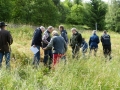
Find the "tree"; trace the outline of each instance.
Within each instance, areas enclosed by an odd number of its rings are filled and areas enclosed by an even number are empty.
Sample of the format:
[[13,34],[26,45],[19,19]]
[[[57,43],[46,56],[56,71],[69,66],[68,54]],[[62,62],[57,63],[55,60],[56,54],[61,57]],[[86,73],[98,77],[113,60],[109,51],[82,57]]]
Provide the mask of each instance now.
[[12,5],[11,0],[0,0],[0,19],[1,21],[5,21],[9,22],[11,18],[12,13],[11,15],[12,8]]
[[89,23],[90,21],[89,26],[92,28],[90,29],[95,29],[95,24],[97,23],[98,30],[104,30],[105,28],[105,17],[107,10],[107,6],[103,1],[99,0],[91,0],[90,5],[90,14]]
[[120,0],[111,0],[108,4],[108,11],[106,16],[106,20],[107,26],[106,24],[107,29],[110,29],[117,32],[120,32]]
[[34,3],[35,3],[33,8],[33,12],[32,19],[35,25],[36,24],[51,25],[56,25],[58,23],[59,19],[58,16],[59,18],[59,14],[58,10],[54,4],[52,0],[35,0]]

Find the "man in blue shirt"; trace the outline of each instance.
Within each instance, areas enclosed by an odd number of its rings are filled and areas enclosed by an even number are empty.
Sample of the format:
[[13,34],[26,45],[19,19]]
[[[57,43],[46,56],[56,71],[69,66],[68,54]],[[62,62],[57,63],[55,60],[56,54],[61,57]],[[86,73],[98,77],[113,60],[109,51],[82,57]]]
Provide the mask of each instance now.
[[96,30],[93,30],[93,33],[89,40],[89,44],[90,52],[90,55],[93,49],[94,51],[94,56],[96,56],[97,51],[99,42],[99,38],[96,33]]
[[45,29],[42,25],[41,27],[38,27],[34,32],[31,46],[36,47],[37,47],[37,48],[39,51],[35,54],[34,55],[33,65],[37,66],[38,64],[39,66],[40,59],[40,47],[42,47],[42,33],[43,33]]

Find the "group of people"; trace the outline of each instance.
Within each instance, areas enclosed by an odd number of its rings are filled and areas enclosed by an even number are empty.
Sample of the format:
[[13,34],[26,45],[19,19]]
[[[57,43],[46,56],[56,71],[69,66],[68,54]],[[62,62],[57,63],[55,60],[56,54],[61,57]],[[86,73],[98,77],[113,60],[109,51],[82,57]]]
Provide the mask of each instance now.
[[[38,66],[40,61],[40,48],[41,46],[44,51],[44,60],[43,58],[44,65],[49,67],[50,68],[51,68],[51,64],[53,64],[54,67],[58,61],[59,63],[59,59],[61,58],[65,58],[65,54],[67,50],[67,46],[68,40],[66,29],[65,31],[64,28],[61,24],[61,26],[59,26],[59,29],[61,33],[59,36],[59,33],[55,30],[53,30],[55,29],[51,26],[48,27],[46,31],[45,28],[42,26],[37,28],[34,32],[34,33],[31,46],[38,48],[39,51],[35,54],[34,55],[33,65],[34,65]],[[51,37],[51,33],[52,35],[54,37]]]
[[[82,37],[81,33],[78,32],[76,28],[73,28],[71,29],[72,35],[70,39],[70,42],[67,35],[67,31],[65,30],[63,25],[61,25],[59,26],[60,36],[58,31],[54,30],[53,26],[49,26],[46,31],[45,28],[46,27],[41,26],[37,28],[34,32],[32,40],[31,46],[38,49],[38,52],[34,54],[33,65],[38,66],[40,62],[40,48],[41,46],[44,51],[44,57],[43,61],[44,65],[50,68],[53,67],[55,67],[57,63],[58,63],[60,59],[64,59],[66,62],[66,52],[69,44],[72,49],[72,56],[73,60],[74,58],[78,59],[79,57],[79,51],[81,47],[82,49],[82,53],[85,58],[85,53],[87,52],[88,46],[87,41],[86,43],[85,38]],[[9,31],[6,30],[6,26],[7,26],[4,22],[0,22],[0,68],[2,65],[3,56],[5,56],[6,64],[7,69],[9,66],[10,68],[10,54],[11,50],[10,46],[13,42],[13,39]],[[109,57],[109,61],[112,57],[111,56],[111,44],[110,35],[107,34],[107,31],[104,31],[103,34],[99,40],[99,38],[96,33],[96,30],[93,30],[92,36],[90,37],[89,42],[90,53],[89,51],[90,55],[93,50],[94,52],[94,56],[96,56],[96,53],[98,49],[98,45],[100,41],[101,40],[103,48],[103,52],[106,59],[108,55]],[[52,33],[52,37],[51,35]]]
[[[81,33],[78,32],[76,28],[73,28],[71,29],[72,35],[70,39],[70,43],[67,35],[67,31],[65,30],[63,25],[61,25],[59,26],[60,36],[59,33],[51,26],[48,27],[47,30],[42,26],[38,28],[34,31],[34,33],[31,46],[37,47],[39,51],[34,55],[33,65],[38,65],[40,61],[40,48],[41,46],[44,51],[44,57],[43,61],[44,65],[49,67],[50,69],[52,63],[53,67],[58,63],[60,59],[64,59],[66,62],[66,54],[68,43],[71,46],[72,50],[72,56],[73,60],[74,58],[78,59],[79,57],[79,51],[81,47],[82,49],[82,53],[84,58],[85,56],[86,51],[87,53],[88,46],[87,42],[86,42],[84,37],[83,39]],[[111,58],[111,44],[110,35],[107,34],[107,31],[104,31],[102,36],[101,37],[101,41],[103,46],[103,50],[105,58],[107,58],[108,55],[110,60]],[[91,54],[93,50],[94,52],[94,56],[96,56],[96,53],[98,49],[98,45],[100,41],[99,38],[96,33],[96,30],[93,30],[93,33],[89,40],[89,45],[90,51],[89,53]],[[51,34],[52,32],[52,36],[51,38]]]

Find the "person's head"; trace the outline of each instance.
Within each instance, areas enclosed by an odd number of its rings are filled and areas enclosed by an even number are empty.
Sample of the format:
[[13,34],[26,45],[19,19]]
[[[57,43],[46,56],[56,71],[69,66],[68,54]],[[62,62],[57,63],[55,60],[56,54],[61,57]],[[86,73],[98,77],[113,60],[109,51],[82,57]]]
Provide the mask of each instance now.
[[0,28],[2,29],[6,29],[4,28],[8,25],[3,22],[0,22]]
[[77,33],[77,29],[76,28],[72,28],[72,30],[71,28],[72,34],[76,34]]
[[40,27],[41,31],[44,32],[45,31],[45,27],[41,26]]
[[85,38],[82,38],[82,41],[85,41]]
[[105,30],[102,32],[105,34],[107,34],[107,31]]
[[53,27],[53,26],[49,26],[48,29],[48,30],[51,34],[54,28]]
[[64,26],[62,25],[60,25],[59,28],[60,31],[64,30]]
[[93,35],[96,34],[97,31],[95,30],[94,29],[92,33]]
[[52,33],[52,36],[58,35],[58,33],[55,29]]

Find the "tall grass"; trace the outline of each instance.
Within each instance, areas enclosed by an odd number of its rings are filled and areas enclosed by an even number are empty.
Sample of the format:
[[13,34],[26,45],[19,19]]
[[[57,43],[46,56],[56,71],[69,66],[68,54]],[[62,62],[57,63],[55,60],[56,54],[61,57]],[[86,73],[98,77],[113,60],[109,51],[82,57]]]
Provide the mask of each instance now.
[[[111,35],[112,43],[112,60],[106,62],[106,60],[103,55],[101,43],[99,44],[99,48],[96,57],[92,56],[92,54],[89,58],[87,51],[86,58],[81,58],[77,60],[76,59],[72,59],[71,55],[71,49],[69,46],[67,53],[67,62],[65,66],[64,64],[64,60],[59,63],[54,71],[52,70],[49,71],[48,69],[44,67],[42,63],[40,63],[40,67],[37,69],[33,69],[32,64],[31,66],[33,54],[30,50],[30,46],[33,32],[34,29],[30,26],[22,26],[20,27],[8,27],[8,31],[10,29],[12,36],[13,34],[14,42],[12,46],[11,69],[10,71],[5,69],[4,61],[3,63],[3,67],[0,71],[0,90],[120,90],[120,79],[119,81],[120,75],[120,55],[120,43],[119,41],[120,35],[116,33],[112,32],[108,33]],[[80,31],[81,33],[84,38],[85,36],[87,43],[91,34],[91,31]],[[71,28],[67,28],[69,37],[71,36],[70,29]],[[98,32],[98,35],[101,36],[103,32]],[[43,52],[41,49],[41,55],[43,58]],[[81,53],[80,51],[80,55],[81,57]]]

